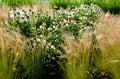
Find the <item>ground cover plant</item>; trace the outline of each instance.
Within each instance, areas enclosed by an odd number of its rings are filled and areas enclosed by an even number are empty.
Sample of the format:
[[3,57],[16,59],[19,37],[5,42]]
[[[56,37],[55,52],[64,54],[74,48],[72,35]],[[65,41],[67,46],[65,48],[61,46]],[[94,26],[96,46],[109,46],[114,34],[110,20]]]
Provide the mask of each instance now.
[[[82,4],[76,7],[76,6],[69,7],[65,9],[61,8],[58,8],[58,6],[52,7],[55,9],[48,10],[46,7],[42,8],[43,4],[37,4],[34,8],[28,7],[15,7],[8,9],[7,13],[0,15],[4,19],[0,19],[1,24],[0,33],[1,34],[0,39],[0,57],[1,55],[0,62],[0,78],[3,79],[119,79],[119,50],[119,20],[118,16],[113,16],[109,13],[105,14],[102,9],[98,6],[94,4],[86,5],[87,4]],[[68,5],[67,3],[64,5]],[[45,10],[49,11],[47,12]]]

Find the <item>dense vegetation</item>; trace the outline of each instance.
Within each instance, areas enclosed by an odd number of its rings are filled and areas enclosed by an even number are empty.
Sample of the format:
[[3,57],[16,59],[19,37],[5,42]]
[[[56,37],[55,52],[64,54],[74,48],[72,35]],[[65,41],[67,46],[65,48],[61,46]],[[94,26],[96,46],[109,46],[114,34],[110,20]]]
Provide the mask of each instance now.
[[[119,37],[120,29],[120,24],[119,19],[120,19],[119,15],[114,16],[108,13],[104,14],[104,11],[109,11],[112,13],[119,13],[119,5],[111,6],[112,5],[120,2],[115,0],[109,0],[105,2],[101,2],[97,0],[77,0],[73,2],[73,0],[63,0],[65,1],[57,0],[51,0],[50,4],[53,8],[48,11],[49,12],[44,13],[43,11],[47,10],[43,5],[42,1],[36,6],[32,5],[36,2],[32,0],[23,0],[23,2],[18,0],[3,0],[2,5],[8,4],[6,5],[13,6],[8,9],[7,13],[3,13],[6,11],[2,11],[4,7],[1,7],[0,32],[0,79],[118,79],[120,78],[119,74],[120,72],[119,68],[120,64],[120,36]],[[22,5],[29,5],[35,7],[35,9],[31,7],[27,7]],[[43,4],[46,5],[48,4]]]

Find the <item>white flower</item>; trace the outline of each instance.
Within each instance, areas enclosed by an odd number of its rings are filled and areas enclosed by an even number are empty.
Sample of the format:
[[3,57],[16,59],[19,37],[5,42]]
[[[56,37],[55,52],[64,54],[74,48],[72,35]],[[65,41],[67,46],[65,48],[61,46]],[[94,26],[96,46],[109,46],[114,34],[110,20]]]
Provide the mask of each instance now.
[[26,16],[24,19],[27,23],[29,20]]
[[19,12],[18,14],[17,12],[16,17],[19,18],[20,16]]
[[14,9],[10,10],[10,14],[14,14],[14,10],[12,10]]
[[30,10],[29,10],[25,12],[27,13],[25,14],[32,15],[32,11]]
[[71,15],[68,15],[68,18],[71,18]]
[[79,32],[83,32],[83,30],[79,30]]
[[84,16],[83,19],[87,19],[88,18]]
[[73,18],[71,21],[72,22],[74,22]]
[[75,11],[76,10],[79,8],[75,7]]
[[24,16],[25,12],[24,11],[20,11],[20,17]]
[[42,25],[38,27],[41,29],[44,27]]
[[44,38],[46,36],[40,35],[40,38]]
[[41,41],[38,37],[36,40],[37,42],[41,42]]
[[53,24],[57,23],[55,22],[54,20]]
[[71,12],[70,14],[72,18],[74,17],[75,13],[76,12]]
[[15,18],[14,14],[10,14],[10,18]]
[[52,44],[50,43],[46,44],[49,46]]
[[54,6],[54,9],[57,9],[58,7],[59,6]]
[[49,47],[50,46],[46,45],[46,48],[49,49]]
[[53,27],[56,31],[58,28],[57,26],[53,26]]
[[50,46],[52,47],[50,48],[55,49],[55,46],[53,45]]
[[13,10],[10,10],[10,14],[13,14],[18,12],[19,11],[15,9],[11,9]]
[[66,25],[67,26],[69,26],[68,22]]
[[48,29],[49,31],[53,29],[51,28],[50,26]]
[[63,21],[64,23],[68,21],[66,20],[65,18]]
[[21,22],[24,22],[24,20],[25,22],[24,17],[22,17],[18,20]]

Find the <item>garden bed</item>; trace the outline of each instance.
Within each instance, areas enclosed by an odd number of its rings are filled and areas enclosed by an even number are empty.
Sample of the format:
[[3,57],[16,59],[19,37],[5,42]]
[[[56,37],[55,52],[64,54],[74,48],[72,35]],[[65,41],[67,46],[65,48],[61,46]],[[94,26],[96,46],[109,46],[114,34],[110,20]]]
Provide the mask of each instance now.
[[[95,5],[99,3],[93,2],[93,3],[85,1],[78,3],[79,1],[71,5],[72,0],[68,4],[68,0],[64,5],[61,1],[56,2],[54,1],[49,3],[52,4],[48,6],[48,4],[40,2],[36,5],[30,2],[34,0],[20,2],[16,0],[16,2],[9,2],[10,0],[4,0],[2,6],[0,9],[1,14],[0,17],[0,74],[0,79],[119,79],[119,72],[120,72],[119,68],[120,56],[119,57],[120,49],[120,35],[119,37],[120,29],[120,15],[113,15],[109,13],[105,13],[105,10],[97,5]],[[113,12],[119,9],[118,7],[116,10],[112,10]],[[21,3],[18,7],[18,2]],[[6,6],[6,1],[8,2]]]

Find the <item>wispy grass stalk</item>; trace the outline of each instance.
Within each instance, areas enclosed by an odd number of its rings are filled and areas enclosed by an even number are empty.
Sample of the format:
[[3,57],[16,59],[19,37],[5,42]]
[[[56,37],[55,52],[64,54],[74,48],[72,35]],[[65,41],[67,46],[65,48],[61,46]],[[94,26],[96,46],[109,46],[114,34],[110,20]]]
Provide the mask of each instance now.
[[90,75],[88,70],[89,64],[90,55],[91,43],[91,37],[87,34],[86,34],[82,37],[84,38],[79,41],[74,38],[74,36],[64,35],[63,39],[64,38],[65,45],[64,43],[63,47],[65,51],[65,57],[67,60],[66,68],[64,69],[65,73],[65,79],[87,79],[89,75]]
[[109,74],[112,78],[113,79],[118,79],[120,78],[119,74],[120,72],[119,68],[120,64],[120,35],[119,37],[120,29],[120,20],[119,22],[120,16],[116,15],[117,16],[111,15],[108,13],[106,14],[100,18],[100,22],[97,26],[96,30],[97,34],[96,32],[98,42],[101,49],[101,55],[102,55],[100,59],[98,59],[98,61],[96,63],[97,67],[101,69],[102,70],[107,71],[111,74]]
[[19,60],[21,56],[24,52],[25,42],[24,43],[24,38],[22,37],[23,36],[17,35],[14,33],[10,35],[11,34],[5,33],[4,32],[0,27],[0,35],[1,33],[0,40],[0,57],[1,55],[0,61],[1,59],[0,64],[1,64],[0,67],[0,78],[5,79],[10,79],[14,78],[15,75],[14,74],[16,70],[16,65],[17,65]]

